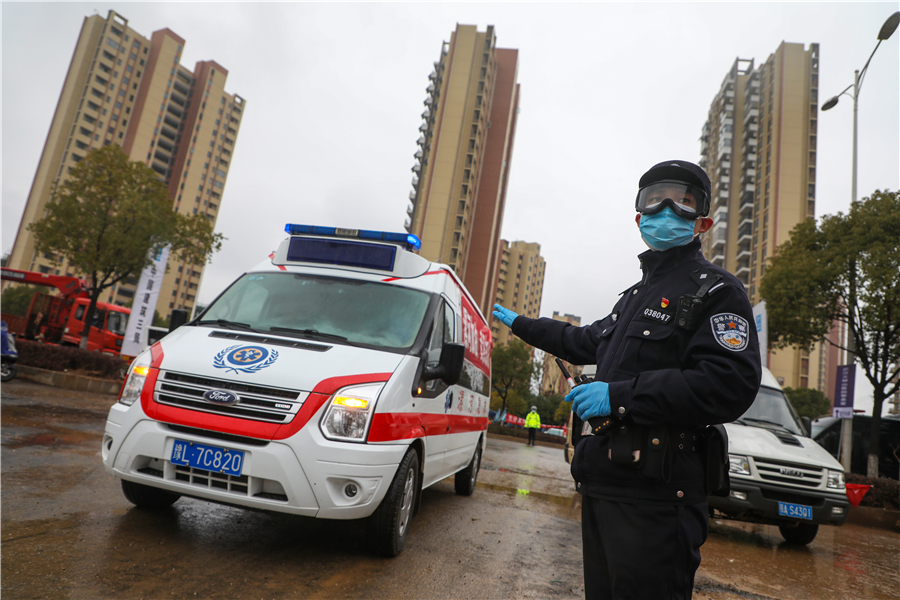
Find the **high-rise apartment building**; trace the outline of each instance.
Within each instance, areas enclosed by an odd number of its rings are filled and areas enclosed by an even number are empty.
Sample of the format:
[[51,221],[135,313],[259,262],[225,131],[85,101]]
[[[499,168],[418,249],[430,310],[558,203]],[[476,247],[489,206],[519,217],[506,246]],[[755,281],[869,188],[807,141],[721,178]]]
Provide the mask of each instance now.
[[[540,253],[540,245],[536,243],[529,243],[522,241],[515,241],[511,243],[501,239],[501,248],[496,295],[493,301],[519,314],[532,318],[539,318],[546,264]],[[498,319],[492,319],[492,332],[494,345],[507,344],[512,334],[508,328],[499,323]]]
[[[556,394],[564,396],[569,393],[570,388],[561,371],[556,363],[556,357],[544,351],[542,367],[541,390],[542,395]],[[560,314],[556,311],[553,311],[552,319],[566,322],[576,327],[581,327],[581,322],[580,317],[568,314]],[[581,375],[583,366],[579,365],[573,365],[564,360],[563,363],[570,375],[574,377]]]
[[493,25],[480,33],[475,26],[458,25],[449,42],[444,42],[441,54],[429,79],[414,172],[406,230],[422,239],[421,254],[428,259],[445,263],[452,267],[464,282],[484,314],[489,315],[495,294],[500,252],[500,235],[518,110],[519,86],[516,82],[518,50],[497,48]]
[[[43,217],[55,182],[65,180],[71,168],[92,149],[111,144],[119,144],[132,161],[142,162],[154,169],[167,184],[174,210],[186,215],[202,214],[216,223],[246,101],[241,96],[224,92],[228,71],[214,61],[197,61],[193,71],[180,64],[185,40],[167,28],[154,32],[148,40],[130,27],[128,20],[111,9],[105,18],[98,15],[85,17],[8,262],[14,268],[55,274],[75,274],[63,258],[37,252],[27,225]],[[157,311],[167,319],[173,308],[192,310],[204,265],[169,262],[169,271],[163,280]],[[100,300],[124,305],[134,297],[134,282],[109,289]]]
[[[755,68],[753,59],[735,59],[712,103],[701,136],[701,164],[710,176],[712,184],[711,216],[715,222],[703,242],[704,254],[709,260],[736,275],[743,283],[752,304],[759,303],[759,283],[765,272],[767,260],[775,254],[778,245],[788,240],[793,227],[805,218],[815,217],[815,199],[819,54],[818,44],[803,45],[783,42],[765,62]],[[768,366],[784,386],[816,388],[829,394],[829,359],[818,344],[811,353],[796,348],[769,352]]]

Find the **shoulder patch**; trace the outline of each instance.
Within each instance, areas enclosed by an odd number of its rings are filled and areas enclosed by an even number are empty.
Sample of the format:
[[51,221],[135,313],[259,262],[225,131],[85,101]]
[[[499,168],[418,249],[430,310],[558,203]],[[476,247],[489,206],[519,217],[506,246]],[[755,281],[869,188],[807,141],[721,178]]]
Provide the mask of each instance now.
[[732,351],[742,351],[747,347],[749,340],[749,325],[747,320],[738,315],[731,313],[720,313],[710,317],[710,322],[713,334],[717,342],[723,347]]

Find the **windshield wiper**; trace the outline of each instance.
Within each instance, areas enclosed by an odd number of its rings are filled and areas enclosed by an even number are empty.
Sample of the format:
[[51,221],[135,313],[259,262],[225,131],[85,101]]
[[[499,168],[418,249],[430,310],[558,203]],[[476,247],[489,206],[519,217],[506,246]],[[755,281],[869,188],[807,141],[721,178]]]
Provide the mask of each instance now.
[[756,423],[761,423],[767,425],[772,425],[781,428],[790,433],[794,433],[790,429],[783,425],[779,423],[768,420],[748,417],[743,417],[735,422],[746,425],[743,421],[750,421]]
[[224,319],[218,319],[214,320],[199,321],[197,325],[215,325],[227,328],[236,329],[242,329],[252,331],[256,331],[253,327],[248,324]]
[[268,331],[300,334],[303,336],[315,339],[315,338],[345,342],[348,341],[346,337],[335,334],[320,332],[314,329],[300,329],[280,327],[270,327]]

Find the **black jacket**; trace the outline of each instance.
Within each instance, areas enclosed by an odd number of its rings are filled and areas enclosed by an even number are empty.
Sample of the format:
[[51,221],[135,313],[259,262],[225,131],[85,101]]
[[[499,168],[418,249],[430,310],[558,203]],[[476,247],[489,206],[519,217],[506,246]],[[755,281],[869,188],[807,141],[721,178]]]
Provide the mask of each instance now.
[[[639,256],[644,276],[641,282],[624,291],[609,317],[580,328],[554,319],[517,317],[510,329],[524,341],[573,364],[597,364],[595,380],[608,382],[614,428],[610,434],[584,437],[577,444],[571,471],[581,492],[596,497],[617,500],[673,503],[698,503],[706,498],[704,468],[699,445],[692,439],[708,425],[732,421],[741,415],[755,399],[761,379],[760,353],[752,310],[742,284],[733,275],[702,258],[698,239],[688,244],[662,252],[646,251]],[[662,471],[654,474],[633,465],[616,464],[609,459],[610,437],[620,430],[631,435],[642,450],[642,459],[664,455]],[[716,274],[723,279],[709,290],[690,330],[676,325],[676,310],[681,296],[694,294]],[[576,416],[572,434],[582,428]]]

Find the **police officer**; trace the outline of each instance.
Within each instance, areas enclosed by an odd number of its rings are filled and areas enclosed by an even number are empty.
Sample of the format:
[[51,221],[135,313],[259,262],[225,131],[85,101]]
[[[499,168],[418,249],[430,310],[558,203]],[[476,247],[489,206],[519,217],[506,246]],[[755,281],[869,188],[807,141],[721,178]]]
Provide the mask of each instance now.
[[494,315],[524,341],[574,364],[597,364],[594,382],[576,386],[567,396],[577,417],[572,432],[581,431],[581,421],[607,426],[594,435],[579,436],[571,469],[578,490],[583,496],[582,522],[585,589],[586,598],[691,598],[694,575],[700,563],[700,548],[709,533],[704,436],[708,425],[729,422],[741,416],[755,398],[761,379],[760,353],[751,308],[743,285],[732,275],[702,258],[698,235],[710,230],[710,181],[703,169],[687,161],[673,160],[655,165],[640,178],[635,206],[641,237],[650,249],[639,255],[643,276],[641,281],[624,291],[609,316],[581,328],[548,318],[530,319],[495,304]]
[[531,412],[526,415],[525,426],[528,431],[528,440],[527,445],[531,446],[535,446],[536,431],[541,427],[540,417],[537,411],[537,406],[531,406]]

